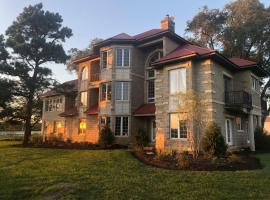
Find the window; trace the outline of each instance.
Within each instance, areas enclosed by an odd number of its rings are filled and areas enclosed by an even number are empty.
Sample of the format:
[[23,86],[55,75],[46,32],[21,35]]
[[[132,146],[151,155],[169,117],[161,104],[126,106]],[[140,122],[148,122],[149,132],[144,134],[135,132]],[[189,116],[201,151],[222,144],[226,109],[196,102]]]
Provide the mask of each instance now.
[[107,57],[108,53],[105,51],[101,53],[102,61],[101,65],[103,69],[107,68],[107,62],[108,64],[107,60],[108,56]]
[[155,71],[151,65],[152,62],[156,61],[156,60],[161,58],[163,54],[162,51],[158,51],[153,54],[152,54],[148,60],[148,62],[146,66],[146,75],[147,81],[146,79],[147,87],[147,101],[150,102],[154,102],[155,100]]
[[257,79],[256,78],[252,76],[252,89],[256,90],[257,88]]
[[81,97],[80,95],[81,102],[82,107],[83,106],[87,106],[87,92],[85,91],[86,92],[81,92]]
[[116,51],[116,66],[121,67],[126,67],[130,66],[130,49],[124,48],[117,48]]
[[129,98],[129,82],[116,82],[115,85],[115,92],[116,100],[128,100]]
[[127,117],[115,117],[115,136],[128,136],[129,126],[129,118]]
[[101,90],[100,96],[100,100],[103,101],[111,100],[111,84],[109,83],[103,83],[105,84],[101,84],[101,87],[100,92]]
[[148,81],[148,89],[147,87],[148,91],[148,102],[154,102],[155,94],[155,80],[153,79],[149,80]]
[[243,122],[241,117],[236,117],[236,123],[237,129],[238,131],[242,131],[243,129]]
[[171,138],[172,138],[182,139],[180,138],[186,139],[187,137],[187,128],[186,121],[184,120],[180,120],[179,114],[170,114],[170,134]]
[[170,87],[170,94],[173,95],[177,94],[181,92],[185,93],[186,91],[186,69],[184,68],[179,68],[181,69],[171,70],[169,71],[169,75],[170,83],[169,81]]
[[81,119],[79,125],[79,134],[85,134],[86,132],[86,120],[85,119]]
[[48,112],[59,111],[63,111],[64,108],[63,103],[62,97],[57,98],[51,99],[45,101],[45,111]]
[[62,133],[62,132],[63,128],[62,130],[63,127],[61,122],[59,121],[55,121],[54,124],[54,132],[59,134]]
[[87,80],[88,78],[88,68],[87,67],[83,67],[82,72],[82,80]]

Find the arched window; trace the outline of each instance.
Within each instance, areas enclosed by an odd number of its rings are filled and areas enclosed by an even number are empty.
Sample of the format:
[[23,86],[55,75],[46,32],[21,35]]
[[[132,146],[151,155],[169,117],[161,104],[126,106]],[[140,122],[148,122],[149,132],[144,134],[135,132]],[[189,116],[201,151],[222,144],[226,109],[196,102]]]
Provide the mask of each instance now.
[[150,103],[155,101],[155,71],[153,67],[152,68],[151,63],[159,59],[163,56],[163,54],[162,50],[158,50],[154,52],[153,52],[149,57],[146,64],[146,75],[147,93],[147,102],[149,102]]
[[87,80],[88,78],[88,68],[86,67],[85,66],[82,70],[82,80]]

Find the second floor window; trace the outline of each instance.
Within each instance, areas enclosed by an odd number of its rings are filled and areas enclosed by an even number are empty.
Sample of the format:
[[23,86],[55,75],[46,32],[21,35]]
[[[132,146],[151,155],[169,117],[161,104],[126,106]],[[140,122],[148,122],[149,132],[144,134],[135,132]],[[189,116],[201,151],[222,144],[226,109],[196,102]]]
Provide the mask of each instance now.
[[117,48],[116,51],[116,66],[119,67],[129,67],[130,65],[130,49],[126,48]]
[[116,82],[115,85],[115,96],[116,100],[129,100],[129,82]]
[[109,83],[103,83],[105,84],[101,84],[100,93],[100,100],[102,101],[106,101],[111,100],[111,84]]
[[101,65],[104,70],[105,68],[106,70],[108,61],[107,57],[108,59],[108,55],[107,51],[103,51],[105,52],[101,52],[101,59],[102,57]]
[[87,67],[83,67],[82,72],[82,80],[87,80],[88,78],[88,68]]
[[169,79],[170,94],[172,95],[176,95],[181,92],[184,93],[186,92],[186,68],[178,68],[180,69],[170,70],[169,73]]
[[252,76],[252,89],[256,90],[257,88],[257,79],[256,78]]
[[80,101],[81,101],[81,105],[83,106],[87,106],[87,92],[85,91],[86,92],[81,92]]
[[64,107],[62,100],[62,97],[58,97],[60,98],[50,99],[45,101],[45,111],[48,112],[59,111],[63,111]]

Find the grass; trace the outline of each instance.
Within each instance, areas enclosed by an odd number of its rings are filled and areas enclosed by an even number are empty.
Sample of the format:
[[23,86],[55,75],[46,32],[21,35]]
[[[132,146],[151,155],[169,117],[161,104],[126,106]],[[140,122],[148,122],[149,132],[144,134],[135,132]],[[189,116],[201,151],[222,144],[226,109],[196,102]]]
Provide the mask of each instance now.
[[0,141],[0,199],[67,199],[173,199],[217,199],[221,200],[230,199],[270,199],[270,154],[259,154],[258,156],[265,167],[261,170],[249,171],[225,172],[199,172],[177,171],[165,170],[147,166],[134,159],[128,150],[71,150],[53,149],[23,148],[11,146],[19,142],[13,141]]

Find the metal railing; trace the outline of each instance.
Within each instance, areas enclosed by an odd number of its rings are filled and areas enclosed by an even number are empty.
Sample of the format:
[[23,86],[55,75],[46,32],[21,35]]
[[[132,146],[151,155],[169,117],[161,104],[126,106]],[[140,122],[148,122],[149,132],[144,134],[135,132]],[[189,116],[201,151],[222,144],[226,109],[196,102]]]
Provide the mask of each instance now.
[[229,92],[225,92],[225,105],[228,106],[240,107],[251,108],[252,106],[252,95],[245,91],[231,91]]
[[101,80],[100,79],[100,73],[96,73],[94,74],[90,74],[90,82],[93,82]]

